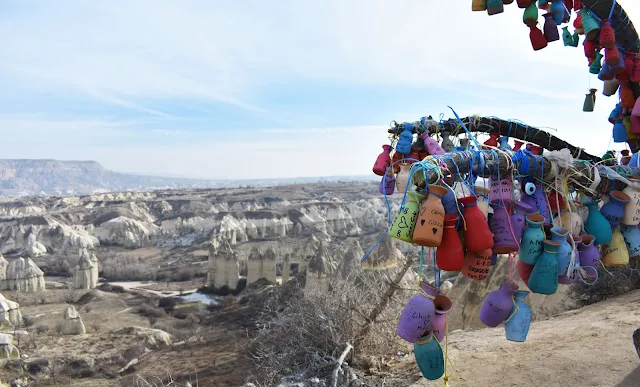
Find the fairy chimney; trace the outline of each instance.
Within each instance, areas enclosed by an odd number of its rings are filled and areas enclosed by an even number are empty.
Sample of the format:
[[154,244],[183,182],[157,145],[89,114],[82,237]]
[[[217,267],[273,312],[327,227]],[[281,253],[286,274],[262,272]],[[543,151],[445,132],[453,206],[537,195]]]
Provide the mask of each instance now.
[[232,290],[236,289],[239,279],[239,267],[237,255],[232,249],[229,239],[217,239],[213,240],[209,253],[209,270],[207,280],[207,285],[216,288],[220,288],[225,286]]

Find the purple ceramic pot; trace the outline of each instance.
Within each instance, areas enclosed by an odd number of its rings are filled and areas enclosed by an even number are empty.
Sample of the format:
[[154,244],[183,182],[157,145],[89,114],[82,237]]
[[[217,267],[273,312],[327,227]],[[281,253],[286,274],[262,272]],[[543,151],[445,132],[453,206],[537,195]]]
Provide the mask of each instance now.
[[512,230],[515,236],[517,241],[521,241],[526,224],[526,217],[535,211],[528,204],[521,202],[514,202],[514,211],[511,217],[511,222]]
[[426,331],[430,329],[435,311],[434,300],[439,293],[438,289],[427,283],[421,281],[421,291],[417,294],[410,298],[401,313],[398,325],[397,332],[400,337],[411,343],[415,343],[424,335]]
[[598,267],[598,264],[600,260],[600,253],[595,243],[595,236],[588,234],[581,235],[581,240],[578,244],[579,259],[580,265],[583,269],[587,270],[591,275],[595,275],[594,269],[595,271]]
[[381,194],[392,195],[394,192],[396,181],[395,176],[391,173],[383,176],[379,187],[379,191]]
[[516,282],[509,280],[505,280],[498,290],[491,292],[485,299],[481,307],[479,318],[487,327],[495,327],[506,320],[513,307],[513,293],[519,289]]
[[494,234],[494,242],[493,253],[500,254],[506,254],[517,251],[519,244],[515,237],[510,224],[510,206],[505,208],[497,204],[491,204],[494,211],[489,224],[491,232]]

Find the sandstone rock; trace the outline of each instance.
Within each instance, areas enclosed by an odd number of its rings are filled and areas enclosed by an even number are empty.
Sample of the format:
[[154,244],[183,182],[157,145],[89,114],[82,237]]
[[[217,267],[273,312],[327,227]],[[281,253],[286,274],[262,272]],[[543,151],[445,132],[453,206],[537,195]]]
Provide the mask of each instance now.
[[18,349],[13,345],[13,340],[11,335],[3,333],[0,333],[0,358],[5,359],[9,359],[20,358],[20,353]]
[[225,286],[232,290],[236,289],[238,282],[240,278],[239,273],[239,267],[237,255],[231,248],[230,243],[225,239],[219,240],[214,238],[209,252],[207,286],[211,286],[215,288],[221,288]]
[[8,300],[0,293],[0,326],[8,325],[9,327],[21,325],[22,317],[18,303],[13,301]]
[[119,333],[129,335],[135,335],[143,338],[146,344],[150,346],[155,347],[170,346],[172,343],[172,336],[168,333],[160,329],[148,328],[137,326],[127,327],[119,330],[115,333]]
[[73,272],[74,280],[74,287],[78,289],[92,289],[96,287],[98,282],[99,264],[97,257],[86,249],[79,249],[79,255],[80,257],[78,263]]
[[74,306],[70,305],[65,309],[64,316],[65,321],[59,326],[59,333],[66,335],[81,335],[86,333],[85,327],[80,315],[77,311]]
[[25,259],[21,257],[11,261],[7,268],[5,285],[8,290],[30,291],[44,291],[45,289],[44,272],[29,258]]
[[364,255],[364,252],[361,247],[358,241],[356,239],[352,244],[347,250],[344,254],[339,264],[335,275],[339,276],[342,280],[354,279],[361,269],[361,260]]

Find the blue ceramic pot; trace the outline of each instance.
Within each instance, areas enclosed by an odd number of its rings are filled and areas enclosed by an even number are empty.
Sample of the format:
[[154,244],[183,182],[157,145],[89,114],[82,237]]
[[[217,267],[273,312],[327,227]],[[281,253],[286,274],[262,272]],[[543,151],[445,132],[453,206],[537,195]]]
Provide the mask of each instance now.
[[533,292],[541,294],[550,295],[556,293],[558,286],[558,270],[557,253],[561,246],[560,243],[547,240],[543,242],[544,246],[543,253],[537,259],[528,281],[528,287]]
[[596,245],[611,243],[612,235],[612,229],[610,224],[598,208],[599,200],[585,203],[589,211],[587,219],[585,223],[585,229],[586,233],[594,236]]
[[640,256],[640,228],[637,226],[620,225],[620,230],[624,239],[630,258],[634,258]]
[[573,249],[567,238],[569,234],[569,231],[563,228],[559,227],[552,227],[551,230],[551,239],[553,242],[557,242],[561,245],[556,255],[558,264],[558,270],[557,275],[559,276],[566,275],[570,262]]
[[620,225],[621,221],[624,216],[624,206],[630,202],[630,197],[626,194],[621,191],[615,190],[610,192],[610,199],[600,210],[601,214],[606,218],[610,225],[612,230],[616,228]]
[[413,124],[408,123],[404,123],[404,130],[400,134],[398,138],[395,149],[398,152],[407,155],[411,152],[411,148],[413,141],[413,128],[414,128]]
[[524,342],[527,337],[531,323],[532,315],[530,307],[526,304],[526,298],[530,292],[528,291],[516,291],[514,295],[514,306],[510,314],[505,323],[505,334],[507,340],[517,342]]

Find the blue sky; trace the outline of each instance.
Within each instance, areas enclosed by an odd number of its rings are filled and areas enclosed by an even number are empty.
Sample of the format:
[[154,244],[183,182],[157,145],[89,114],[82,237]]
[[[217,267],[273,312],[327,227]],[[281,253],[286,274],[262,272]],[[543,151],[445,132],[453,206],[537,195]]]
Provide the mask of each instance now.
[[[387,142],[386,129],[391,121],[412,121],[426,115],[450,117],[449,104],[462,116],[476,114],[516,118],[532,125],[556,128],[558,136],[597,154],[606,152],[612,129],[606,119],[616,101],[601,94],[602,83],[589,74],[582,47],[570,48],[558,41],[535,53],[515,2],[500,16],[470,11],[470,1],[400,0],[301,1],[135,0],[92,1],[88,0],[6,0],[0,3],[0,132],[4,144],[2,158],[93,159],[116,171],[212,178],[258,178],[368,174],[381,145]],[[591,86],[599,89],[594,113],[581,112],[584,95]],[[640,15],[640,4],[632,0],[618,1],[630,15]]]

